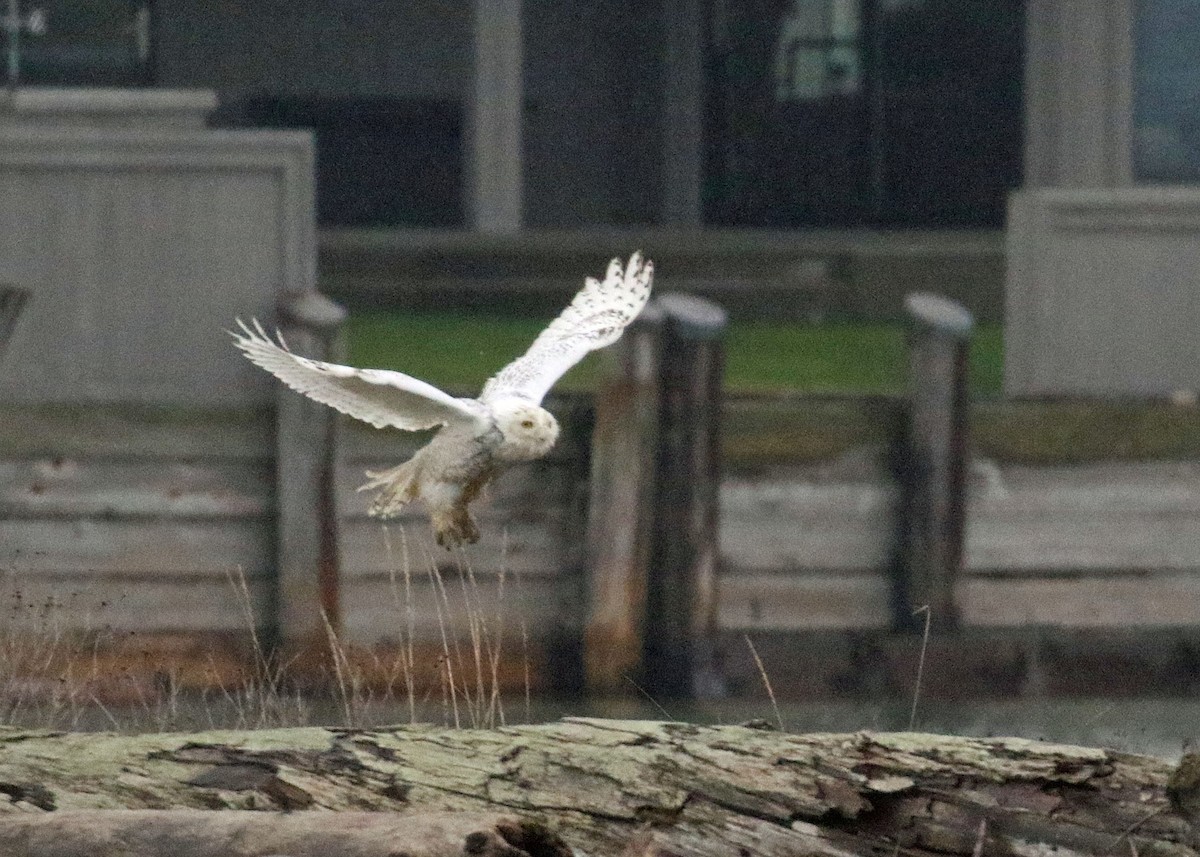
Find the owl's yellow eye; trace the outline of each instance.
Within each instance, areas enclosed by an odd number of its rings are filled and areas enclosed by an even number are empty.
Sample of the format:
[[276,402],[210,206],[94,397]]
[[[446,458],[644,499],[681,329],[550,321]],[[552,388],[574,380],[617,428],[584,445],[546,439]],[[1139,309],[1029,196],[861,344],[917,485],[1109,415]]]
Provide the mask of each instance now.
[[530,429],[534,427],[534,422],[530,419],[526,419],[521,422],[521,425],[523,428]]

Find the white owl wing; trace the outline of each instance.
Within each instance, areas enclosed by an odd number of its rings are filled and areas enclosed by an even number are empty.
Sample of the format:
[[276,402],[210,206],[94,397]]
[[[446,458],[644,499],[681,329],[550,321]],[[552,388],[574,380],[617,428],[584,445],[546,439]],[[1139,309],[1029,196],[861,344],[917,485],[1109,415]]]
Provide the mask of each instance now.
[[256,320],[252,329],[239,319],[240,333],[230,331],[236,346],[254,363],[272,374],[292,389],[314,400],[378,428],[389,427],[417,431],[455,422],[475,421],[480,418],[482,409],[474,401],[455,398],[427,383],[395,371],[357,368],[309,359],[292,353],[280,337],[278,344],[272,341]]
[[584,286],[568,306],[535,340],[525,354],[508,365],[486,383],[479,401],[486,403],[513,396],[540,402],[552,385],[589,352],[612,344],[638,315],[649,299],[653,277],[653,263],[637,252],[632,255],[624,270],[619,259],[612,259],[603,282],[587,277]]

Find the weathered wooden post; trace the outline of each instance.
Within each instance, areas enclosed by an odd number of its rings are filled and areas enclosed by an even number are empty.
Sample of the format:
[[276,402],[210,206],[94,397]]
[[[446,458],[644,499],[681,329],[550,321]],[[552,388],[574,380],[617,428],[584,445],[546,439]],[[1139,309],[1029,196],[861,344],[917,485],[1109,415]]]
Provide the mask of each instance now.
[[613,347],[601,352],[602,370],[596,391],[587,533],[588,597],[589,611],[584,632],[584,675],[586,692],[595,696],[628,694],[632,689],[630,680],[641,681],[646,629],[646,601],[654,524],[659,437],[663,312],[653,300]]
[[684,295],[669,294],[656,298],[605,357],[607,366],[597,392],[588,537],[589,614],[584,634],[585,686],[595,695],[645,692],[672,698],[720,693],[714,668],[721,384],[726,313],[713,303]]
[[5,350],[15,330],[17,320],[29,296],[29,290],[20,287],[9,285],[0,285],[0,355]]
[[[281,386],[278,393],[276,454],[278,506],[278,569],[273,640],[282,662],[297,670],[297,677],[313,678],[326,661],[330,650],[326,622],[335,630],[339,625],[337,526],[334,484],[337,416],[335,411]],[[289,347],[297,354],[321,360],[340,360],[340,332],[347,313],[342,307],[316,292],[303,292],[282,297],[278,309],[281,332]]]
[[714,666],[716,624],[720,459],[720,420],[726,312],[714,303],[687,295],[665,294],[657,300],[664,313],[661,371],[659,447],[653,544],[647,600],[647,627],[645,681],[654,693],[672,697],[713,696],[721,692]]
[[933,630],[948,630],[957,627],[955,588],[962,563],[965,528],[965,482],[968,428],[968,359],[973,320],[969,312],[959,304],[931,294],[911,294],[905,302],[910,321],[910,410],[903,480],[901,578],[897,581],[898,603],[897,627],[909,629],[924,628],[924,620],[915,614],[927,605]]

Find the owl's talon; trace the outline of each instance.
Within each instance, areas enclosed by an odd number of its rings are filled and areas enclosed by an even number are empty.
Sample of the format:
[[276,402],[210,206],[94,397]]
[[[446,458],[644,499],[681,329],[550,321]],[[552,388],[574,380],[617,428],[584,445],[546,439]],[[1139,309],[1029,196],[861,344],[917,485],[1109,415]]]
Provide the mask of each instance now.
[[453,509],[448,515],[436,515],[433,520],[437,544],[449,550],[467,544],[473,544],[478,542],[480,535],[479,530],[474,520],[465,508]]

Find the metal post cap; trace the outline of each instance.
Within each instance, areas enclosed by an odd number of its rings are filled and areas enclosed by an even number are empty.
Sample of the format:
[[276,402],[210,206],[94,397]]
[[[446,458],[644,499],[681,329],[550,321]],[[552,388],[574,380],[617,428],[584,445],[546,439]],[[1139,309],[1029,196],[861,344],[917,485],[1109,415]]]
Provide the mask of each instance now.
[[905,307],[910,316],[916,321],[934,329],[955,336],[963,337],[970,333],[974,325],[973,315],[959,303],[931,293],[910,293],[905,300]]

